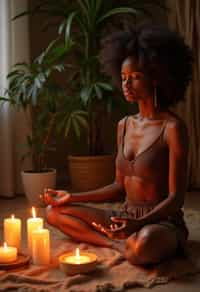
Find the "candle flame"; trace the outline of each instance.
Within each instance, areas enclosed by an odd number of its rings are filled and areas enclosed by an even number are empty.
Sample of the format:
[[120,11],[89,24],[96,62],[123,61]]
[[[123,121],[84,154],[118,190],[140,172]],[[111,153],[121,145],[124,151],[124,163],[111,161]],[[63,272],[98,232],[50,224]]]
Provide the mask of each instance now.
[[80,252],[79,248],[76,248],[76,259],[79,260],[80,260]]
[[36,218],[36,212],[34,207],[32,207],[32,214],[33,218]]
[[4,242],[4,245],[3,245],[6,250],[7,248],[7,244],[8,243]]
[[13,213],[11,216],[11,219],[14,219],[15,217],[15,215]]

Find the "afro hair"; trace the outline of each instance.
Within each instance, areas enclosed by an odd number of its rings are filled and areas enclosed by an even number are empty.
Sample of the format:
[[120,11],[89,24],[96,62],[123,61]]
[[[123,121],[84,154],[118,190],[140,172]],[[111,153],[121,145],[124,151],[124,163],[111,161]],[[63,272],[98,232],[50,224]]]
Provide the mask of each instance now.
[[192,67],[193,59],[191,50],[185,43],[183,38],[176,32],[172,31],[165,27],[146,24],[138,27],[127,30],[115,32],[111,35],[102,40],[102,48],[100,58],[104,73],[112,77],[113,80],[116,85],[121,88],[121,66],[123,61],[128,57],[133,57],[137,60],[139,67],[143,72],[147,74],[151,80],[156,80],[157,84],[157,91],[158,105],[162,108],[167,108],[178,103],[180,101],[184,99],[186,89],[192,77]]

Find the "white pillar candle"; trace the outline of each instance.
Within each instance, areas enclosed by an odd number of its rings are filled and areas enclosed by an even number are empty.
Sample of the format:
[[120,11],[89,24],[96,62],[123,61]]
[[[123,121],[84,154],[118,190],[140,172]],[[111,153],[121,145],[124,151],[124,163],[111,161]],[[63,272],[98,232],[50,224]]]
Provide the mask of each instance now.
[[32,256],[33,264],[38,265],[45,265],[49,264],[50,260],[50,241],[49,230],[47,229],[43,229],[39,228],[38,230],[33,231],[32,236]]
[[39,228],[43,228],[43,218],[36,217],[35,209],[36,208],[32,207],[32,216],[33,216],[32,218],[28,218],[27,221],[27,233],[28,249],[30,254],[32,254],[32,235],[33,231],[37,230]]
[[15,247],[19,250],[20,249],[21,237],[21,221],[19,218],[15,218],[13,214],[11,217],[12,218],[5,218],[4,221],[4,240],[7,244],[8,246]]
[[15,247],[10,247],[6,245],[8,244],[4,243],[4,246],[0,247],[0,263],[9,263],[13,262],[17,260],[17,248]]

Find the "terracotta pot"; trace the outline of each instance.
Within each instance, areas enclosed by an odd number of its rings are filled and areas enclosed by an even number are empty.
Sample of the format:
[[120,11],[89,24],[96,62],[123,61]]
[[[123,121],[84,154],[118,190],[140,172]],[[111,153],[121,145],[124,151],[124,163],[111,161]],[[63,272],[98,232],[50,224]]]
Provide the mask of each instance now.
[[115,173],[115,155],[93,156],[73,156],[69,155],[68,158],[69,173],[71,184],[73,191],[86,191],[99,188],[111,183],[114,181]]

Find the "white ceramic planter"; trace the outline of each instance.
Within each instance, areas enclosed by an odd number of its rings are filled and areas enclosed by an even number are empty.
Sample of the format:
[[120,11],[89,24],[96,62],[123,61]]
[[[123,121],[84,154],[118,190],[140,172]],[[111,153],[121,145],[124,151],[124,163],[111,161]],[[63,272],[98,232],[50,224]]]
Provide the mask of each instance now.
[[56,184],[56,170],[54,169],[49,169],[47,172],[37,173],[27,171],[23,171],[21,172],[22,180],[23,185],[25,194],[31,206],[41,207],[45,207],[41,199],[40,195],[43,194],[45,188],[55,188]]

